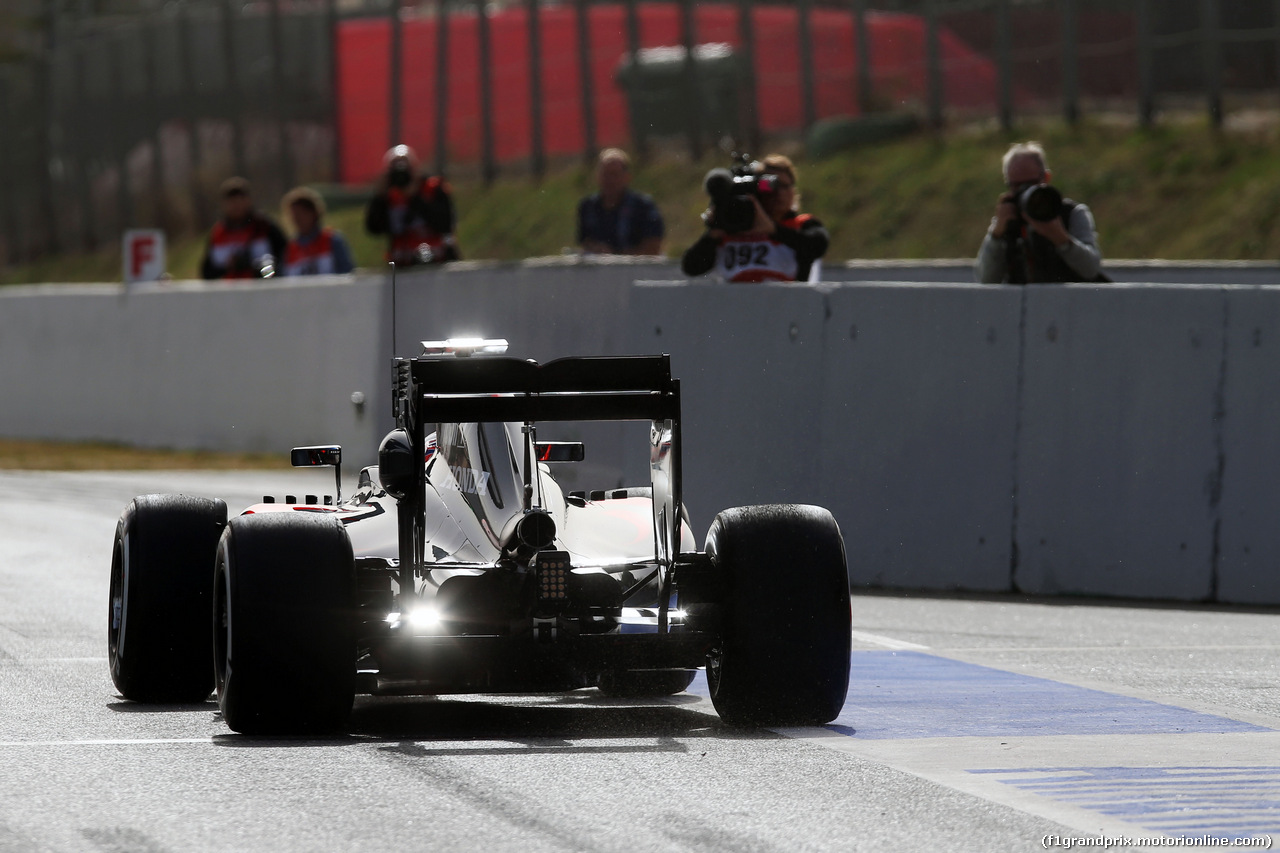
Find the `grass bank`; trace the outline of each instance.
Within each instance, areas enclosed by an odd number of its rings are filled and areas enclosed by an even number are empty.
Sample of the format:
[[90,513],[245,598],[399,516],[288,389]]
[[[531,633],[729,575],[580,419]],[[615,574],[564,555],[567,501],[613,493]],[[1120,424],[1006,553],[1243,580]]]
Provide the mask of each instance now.
[[135,448],[117,444],[16,440],[0,439],[0,470],[203,470],[208,469],[283,470],[289,467],[285,454],[253,454]]
[[[1244,131],[1214,132],[1204,122],[1172,123],[1146,131],[1089,120],[1074,129],[1059,123],[1028,125],[1009,135],[994,129],[963,128],[941,135],[925,133],[812,162],[798,157],[804,208],[823,219],[832,232],[831,259],[965,257],[974,252],[1000,190],[999,156],[1010,141],[1034,136],[1046,144],[1057,183],[1065,193],[1093,207],[1104,252],[1108,257],[1188,259],[1268,259],[1280,257],[1280,159],[1274,154],[1278,133],[1273,125]],[[509,260],[558,253],[572,245],[576,201],[592,187],[591,170],[578,165],[557,168],[539,183],[526,176],[508,176],[487,187],[473,178],[454,181],[460,218],[459,237],[465,257]],[[706,206],[700,182],[707,169],[723,163],[711,158],[699,163],[664,161],[637,167],[633,186],[656,197],[668,224],[667,253],[676,257],[701,231],[697,214]],[[60,257],[0,272],[0,282],[99,281],[119,278],[118,247],[95,254]],[[361,209],[335,210],[329,220],[349,237],[361,267],[381,264],[381,243],[363,233]],[[171,251],[171,273],[178,278],[195,277],[202,238],[177,239]]]

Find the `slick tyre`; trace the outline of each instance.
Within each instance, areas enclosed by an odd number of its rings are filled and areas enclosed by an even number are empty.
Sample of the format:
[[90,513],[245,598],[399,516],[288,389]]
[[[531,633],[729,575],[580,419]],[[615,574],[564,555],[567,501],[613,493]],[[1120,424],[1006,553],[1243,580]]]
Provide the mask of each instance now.
[[598,689],[602,695],[613,698],[640,698],[669,696],[684,692],[692,682],[695,674],[693,671],[677,670],[675,671],[629,671],[601,674],[598,684]]
[[771,505],[729,509],[717,515],[708,533],[706,551],[718,573],[723,590],[721,636],[708,659],[707,676],[714,707],[727,724],[745,726],[819,725],[833,720],[843,707],[848,685],[851,643],[851,606],[843,541],[836,522],[825,508],[797,505]]
[[341,523],[331,516],[306,513],[266,513],[234,517],[226,527],[218,546],[213,579],[214,665],[219,706],[229,728],[240,733],[290,735],[334,733],[347,728],[355,691],[354,564],[351,542]]
[[222,501],[178,495],[147,495],[134,498],[127,506],[116,528],[111,569],[108,620],[108,650],[110,673],[117,690],[128,700],[155,703],[187,703],[205,701],[214,687],[212,643],[209,621],[211,598],[208,580],[220,535],[226,523],[227,507]]

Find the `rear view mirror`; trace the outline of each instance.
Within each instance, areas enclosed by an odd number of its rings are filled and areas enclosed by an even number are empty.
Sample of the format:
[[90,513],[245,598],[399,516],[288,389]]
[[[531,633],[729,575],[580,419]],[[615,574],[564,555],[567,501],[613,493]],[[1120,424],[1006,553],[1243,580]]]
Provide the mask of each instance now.
[[341,446],[320,446],[296,447],[291,450],[291,463],[293,467],[306,467],[339,466],[341,462]]
[[336,445],[298,447],[291,449],[291,463],[293,467],[334,467],[336,488],[335,503],[341,503],[341,447]]
[[536,442],[537,462],[582,462],[585,458],[585,445],[581,442]]

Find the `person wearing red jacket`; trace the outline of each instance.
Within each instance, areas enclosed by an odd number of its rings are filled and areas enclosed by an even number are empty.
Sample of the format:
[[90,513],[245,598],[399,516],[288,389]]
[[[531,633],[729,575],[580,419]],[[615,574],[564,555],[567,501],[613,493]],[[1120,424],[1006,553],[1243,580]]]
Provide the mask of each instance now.
[[349,247],[343,235],[338,231],[323,225],[325,206],[319,194],[307,187],[297,187],[285,196],[283,206],[289,213],[295,236],[288,243],[282,270],[285,276],[343,274],[352,272],[354,266]]
[[449,186],[440,176],[418,176],[418,157],[408,145],[396,145],[384,155],[384,171],[376,193],[367,206],[365,224],[369,234],[388,236],[387,260],[398,265],[451,262],[460,258],[454,233],[456,216]]
[[[799,212],[799,195],[796,185],[796,171],[791,159],[776,153],[765,158],[760,163],[761,174],[774,176],[769,195],[762,201],[757,195],[751,198],[756,212],[754,221],[748,231],[730,233],[718,227],[709,227],[702,237],[683,254],[682,269],[686,275],[695,276],[712,273],[727,282],[813,281],[820,270],[820,261],[829,246],[829,234],[821,222],[811,215]],[[714,222],[714,204],[704,215],[704,221]]]
[[285,251],[287,242],[284,234],[274,221],[254,209],[249,183],[244,178],[234,177],[225,181],[221,186],[222,209],[223,216],[210,231],[201,265],[201,276],[205,279],[242,279],[265,278],[273,276]]

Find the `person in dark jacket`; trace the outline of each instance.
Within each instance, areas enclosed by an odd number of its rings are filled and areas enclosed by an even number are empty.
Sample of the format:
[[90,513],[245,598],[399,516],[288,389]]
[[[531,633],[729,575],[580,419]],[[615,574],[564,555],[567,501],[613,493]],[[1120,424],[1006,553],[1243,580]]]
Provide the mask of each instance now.
[[652,197],[630,190],[630,157],[620,148],[608,148],[599,155],[596,175],[598,192],[581,199],[577,212],[577,243],[586,254],[660,255],[665,224]]
[[460,259],[455,235],[456,215],[449,185],[440,176],[419,176],[417,154],[408,145],[397,145],[384,154],[384,170],[376,193],[366,208],[365,227],[370,234],[388,236],[386,259],[399,265],[447,262]]
[[1053,175],[1047,166],[1044,148],[1034,141],[1012,145],[1004,156],[1002,166],[1006,189],[999,197],[994,217],[981,245],[975,265],[975,276],[980,283],[1031,283],[1107,281],[1101,270],[1102,258],[1091,212],[1087,205],[1063,198],[1054,191],[1049,197],[1060,200],[1056,214],[1040,220],[1021,211],[1018,200],[1031,188],[1049,184]]
[[223,217],[211,228],[201,266],[201,276],[205,279],[242,279],[273,277],[286,251],[287,241],[283,232],[275,222],[254,208],[248,181],[238,176],[225,181],[221,187],[222,209]]
[[[797,281],[816,281],[820,279],[821,261],[829,246],[829,233],[817,218],[800,212],[796,170],[790,158],[775,153],[761,160],[762,174],[776,176],[771,191],[762,202],[759,196],[751,197],[756,209],[755,220],[749,232],[729,233],[719,228],[709,227],[702,237],[683,254],[681,267],[686,275],[695,276],[711,273],[728,282]],[[711,222],[714,217],[714,205],[703,214],[704,221]]]

